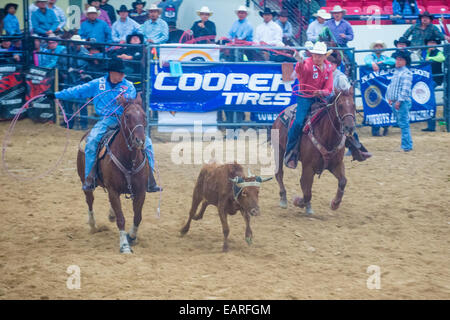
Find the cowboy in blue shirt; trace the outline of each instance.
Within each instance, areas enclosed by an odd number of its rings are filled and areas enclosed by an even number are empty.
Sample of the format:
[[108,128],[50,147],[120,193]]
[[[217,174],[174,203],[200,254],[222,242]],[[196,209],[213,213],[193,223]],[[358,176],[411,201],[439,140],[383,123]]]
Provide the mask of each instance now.
[[88,39],[91,41],[95,38],[95,42],[104,43],[111,42],[111,29],[105,21],[98,19],[98,10],[94,7],[89,7],[86,14],[88,19],[86,21],[82,22],[79,34],[83,39]]
[[[70,100],[84,98],[96,97],[94,100],[95,111],[98,115],[103,116],[103,119],[97,122],[91,130],[86,140],[85,155],[85,181],[82,188],[86,191],[90,191],[95,189],[95,172],[94,167],[98,145],[109,127],[113,127],[118,125],[118,118],[111,114],[114,112],[120,117],[123,112],[123,107],[121,107],[116,99],[120,92],[124,92],[123,96],[128,99],[132,99],[136,98],[136,90],[132,83],[124,78],[124,65],[121,59],[113,59],[108,66],[108,75],[93,80],[87,83],[63,90],[59,92],[46,94],[46,97],[50,99],[65,99]],[[149,137],[146,137],[145,148],[146,155],[152,172],[154,167],[154,160],[152,143]],[[150,174],[147,192],[155,192],[163,190],[157,186],[153,174]]]
[[33,29],[34,32],[41,36],[47,36],[50,34],[55,33],[58,28],[59,23],[57,18],[53,10],[46,8],[48,0],[37,0],[36,3],[38,10],[34,11],[31,17]]
[[9,3],[5,6],[4,11],[6,15],[4,19],[3,18],[4,28],[6,35],[12,36],[10,35],[17,35],[21,34],[19,23],[17,18],[15,15],[18,5],[13,3]]

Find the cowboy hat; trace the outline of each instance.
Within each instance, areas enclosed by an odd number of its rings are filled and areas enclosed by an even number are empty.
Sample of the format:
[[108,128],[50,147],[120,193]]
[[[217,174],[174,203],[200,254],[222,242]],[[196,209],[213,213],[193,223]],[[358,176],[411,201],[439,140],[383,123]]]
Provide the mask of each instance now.
[[201,16],[199,15],[202,13],[206,13],[210,15],[210,17],[213,13],[207,6],[203,6],[202,8],[201,6],[201,9],[196,11],[197,15]]
[[270,15],[276,16],[277,14],[276,12],[271,10],[271,9],[267,7],[263,10],[265,11],[260,11],[259,14],[262,18],[264,16],[262,15],[268,14],[272,14]]
[[428,42],[433,41],[437,43],[437,44],[441,44],[441,39],[433,37],[429,38],[428,38],[424,40],[424,43],[426,46]]
[[376,41],[372,43],[371,42],[370,49],[373,50],[375,49],[373,48],[377,45],[382,45],[383,49],[386,49],[387,47],[387,46],[382,40],[378,40]]
[[277,15],[280,17],[288,17],[289,15],[287,10],[281,10],[279,14]]
[[155,4],[151,4],[149,9],[147,10],[150,11],[156,11],[156,10],[160,12],[160,13],[162,12],[162,8],[160,8]]
[[107,72],[112,71],[116,72],[123,73],[125,72],[125,68],[124,64],[122,60],[117,58],[112,58],[107,65],[106,70]]
[[401,36],[398,40],[394,40],[394,46],[397,46],[398,43],[403,43],[407,45],[405,46],[409,47],[411,44],[411,42],[406,38],[402,36],[402,38]]
[[331,11],[329,12],[332,13],[338,13],[343,12],[344,14],[348,11],[345,9],[344,9],[339,5],[335,5]]
[[419,20],[423,17],[429,17],[432,21],[434,18],[434,16],[432,15],[427,11],[424,12],[418,15],[419,16]]
[[144,3],[142,0],[138,0],[132,3],[132,5],[133,8],[136,8],[137,5],[142,4],[144,8],[146,4],[145,0]]
[[48,2],[48,0],[36,0],[36,4],[38,2]]
[[17,10],[18,4],[13,3],[9,3],[4,7],[4,11],[6,15],[7,14],[10,7],[14,7],[15,10]]
[[327,52],[327,45],[323,42],[317,41],[319,42],[316,42],[311,50],[309,50],[310,53],[315,54],[328,55],[332,53],[332,50],[328,50]]
[[246,6],[242,5],[240,6],[239,7],[239,8],[234,11],[237,13],[243,11],[248,13],[248,10]]
[[88,2],[87,0],[88,4],[92,4],[91,3],[96,1],[99,2],[101,1],[99,0],[88,0]]
[[75,41],[86,41],[79,36],[81,35],[75,34],[77,35],[73,35],[70,39],[70,40]]
[[119,15],[120,12],[129,12],[129,11],[126,6],[127,5],[121,5],[118,11],[117,9],[116,11]]
[[129,44],[131,40],[131,38],[135,36],[139,37],[139,38],[142,44],[144,41],[144,36],[142,34],[135,32],[126,36],[126,43]]
[[321,9],[316,12],[318,13],[314,13],[313,16],[322,18],[328,20],[326,19],[331,19],[331,17],[330,13],[329,13],[325,10],[323,9]]
[[399,58],[403,58],[406,62],[407,65],[410,65],[411,63],[411,53],[407,50],[398,50],[391,56],[396,59]]
[[93,13],[99,14],[98,10],[94,7],[92,6],[91,6],[87,9],[86,14]]

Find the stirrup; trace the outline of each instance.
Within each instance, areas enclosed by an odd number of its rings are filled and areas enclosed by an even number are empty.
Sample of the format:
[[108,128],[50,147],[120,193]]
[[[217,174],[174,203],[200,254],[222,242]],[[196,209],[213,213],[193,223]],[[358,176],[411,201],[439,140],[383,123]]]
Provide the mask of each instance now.
[[290,154],[285,154],[284,157],[283,161],[286,167],[293,169],[294,169],[298,166],[297,165],[298,162],[296,153],[293,151],[292,151],[288,153]]

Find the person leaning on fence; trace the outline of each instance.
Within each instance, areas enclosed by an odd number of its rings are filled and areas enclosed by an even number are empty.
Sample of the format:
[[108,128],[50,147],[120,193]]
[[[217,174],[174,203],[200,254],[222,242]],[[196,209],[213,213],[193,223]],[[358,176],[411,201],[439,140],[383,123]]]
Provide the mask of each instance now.
[[387,48],[386,44],[381,40],[377,40],[370,45],[370,50],[375,51],[365,56],[364,61],[365,65],[370,68],[375,72],[379,71],[381,69],[385,69],[389,67],[393,67],[395,64],[395,59],[387,56],[383,54],[383,50]]
[[145,23],[140,26],[139,31],[144,37],[145,42],[150,43],[159,44],[166,43],[168,39],[169,28],[166,22],[160,18],[161,8],[159,8],[153,3],[148,10],[149,14],[149,19]]
[[331,19],[331,15],[325,10],[321,9],[312,15],[317,18],[316,19],[308,25],[307,32],[306,30],[307,40],[310,41],[315,42],[319,40],[319,36],[323,30],[325,26],[325,22],[330,19]]
[[111,42],[111,30],[105,21],[98,19],[98,10],[94,7],[89,7],[86,13],[88,19],[82,23],[80,28],[79,35],[84,39],[88,39],[92,41],[103,43],[107,43]]
[[327,52],[327,47],[325,43],[321,42],[316,42],[312,50],[310,49],[311,57],[303,60],[301,56],[297,55],[298,62],[295,67],[295,72],[297,75],[299,83],[299,94],[297,100],[297,108],[295,120],[288,132],[288,136],[286,149],[284,157],[284,162],[287,167],[294,169],[296,168],[299,155],[298,151],[305,119],[310,110],[312,104],[320,99],[324,99],[330,95],[333,89],[333,73],[331,64],[326,60],[327,56],[331,54],[331,50]]
[[[442,51],[435,47],[422,50],[422,57],[423,61],[431,63],[432,72],[433,86],[435,88],[443,83],[444,77],[442,74],[443,72],[442,65],[445,60],[445,57]],[[436,130],[436,121],[433,119],[429,119],[427,128],[422,129],[422,131],[428,131],[432,132]],[[425,39],[424,44],[428,46],[433,46],[441,44],[441,39],[436,39],[431,38],[429,39]]]
[[9,39],[0,39],[0,63],[5,64],[15,64],[20,61],[20,56],[16,53],[11,53],[9,52],[14,50],[11,45],[11,40]]
[[[88,0],[88,2],[86,5],[86,9],[89,9],[90,7],[94,7],[97,9],[98,15],[98,19],[104,21],[111,29],[112,24],[108,14],[106,11],[100,8],[100,0]],[[82,14],[80,22],[82,23],[88,20],[87,12],[86,14]]]
[[21,32],[18,20],[16,16],[15,15],[18,5],[14,3],[9,3],[5,6],[4,10],[5,16],[3,20],[3,24],[6,35],[12,36],[13,35],[19,35],[22,33]]
[[196,12],[200,19],[200,20],[195,21],[191,28],[195,42],[199,44],[210,43],[215,43],[216,32],[216,28],[215,23],[209,20],[213,13],[207,6],[203,6],[201,9]]
[[111,24],[115,24],[113,23],[117,21],[114,7],[112,5],[108,4],[108,0],[101,0],[101,3],[99,8],[107,12],[109,18],[111,22]]
[[146,4],[147,3],[140,0],[136,0],[138,1],[132,2],[132,5],[133,9],[129,12],[129,17],[134,20],[139,24],[141,25],[147,21],[149,17],[147,11],[143,10]]
[[[137,46],[135,47],[124,47],[120,49],[114,51],[115,57],[124,60],[125,68],[125,73],[128,74],[132,73],[136,74],[140,74],[142,66],[137,63],[127,63],[127,61],[132,61],[141,62],[143,55],[142,48]],[[136,45],[142,44],[144,41],[143,35],[136,32],[131,34],[126,37],[126,43]]]
[[67,19],[65,15],[63,10],[60,7],[56,6],[56,1],[58,0],[48,0],[48,6],[47,4],[48,9],[53,10],[58,21],[58,27],[56,31],[56,33],[65,31],[64,30],[64,27],[66,23]]
[[[86,139],[85,154],[85,181],[82,187],[83,190],[88,191],[94,190],[96,186],[95,181],[96,173],[94,167],[97,148],[103,136],[107,131],[108,127],[118,126],[120,117],[123,112],[123,108],[117,98],[119,94],[128,99],[132,99],[136,98],[136,92],[133,83],[125,79],[123,60],[118,59],[112,59],[107,68],[108,74],[84,84],[69,88],[59,92],[45,94],[47,98],[64,100],[85,99],[95,97],[94,104],[96,114],[103,118],[94,125]],[[145,146],[145,152],[151,168],[147,192],[156,192],[162,189],[157,186],[153,175],[154,165],[154,155],[152,143],[149,137],[146,137]]]
[[118,43],[126,43],[126,37],[131,34],[138,31],[140,26],[139,24],[128,16],[129,11],[125,5],[121,5],[119,10],[117,10],[118,16],[119,14],[119,19],[113,24],[112,29],[112,41]]
[[57,40],[60,40],[60,38],[54,35],[49,35],[50,38],[47,42],[47,46],[42,52],[48,54],[41,54],[40,60],[40,67],[43,67],[51,69],[58,67],[59,68],[63,68],[65,65],[64,60],[67,59],[53,54],[66,54],[67,52],[65,46],[59,44]]
[[247,18],[248,14],[248,10],[246,6],[241,5],[235,12],[239,19],[235,21],[232,26],[228,33],[228,39],[234,42],[238,41],[245,41],[249,42],[253,41],[253,28]]
[[282,40],[285,45],[290,46],[294,46],[294,44],[292,40],[293,36],[293,29],[292,25],[288,20],[288,11],[286,10],[280,10],[282,11],[278,14],[278,18],[275,22],[282,28],[283,36]]
[[401,51],[407,51],[411,56],[411,52],[407,49],[404,49],[411,46],[411,42],[403,36],[398,39],[399,40],[394,40],[394,45],[398,50],[392,53],[391,56],[394,60],[396,55],[396,54]]
[[399,51],[396,56],[396,68],[390,83],[387,88],[386,95],[386,100],[388,101],[397,120],[397,123],[401,130],[401,147],[398,151],[410,152],[413,148],[413,143],[410,130],[409,119],[409,113],[412,104],[411,100],[412,90],[412,80],[413,76],[408,67],[411,62],[410,54],[405,51]]
[[33,27],[33,31],[40,36],[46,37],[50,34],[55,34],[58,28],[59,23],[54,11],[47,8],[47,4],[48,0],[37,0],[36,3],[38,10],[34,11],[31,17]]

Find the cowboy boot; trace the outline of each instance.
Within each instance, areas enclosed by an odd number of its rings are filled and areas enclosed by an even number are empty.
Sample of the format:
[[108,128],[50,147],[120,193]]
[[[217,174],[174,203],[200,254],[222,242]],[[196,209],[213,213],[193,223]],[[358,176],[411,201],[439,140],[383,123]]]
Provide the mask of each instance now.
[[150,193],[163,191],[163,189],[157,185],[153,172],[153,170],[150,170],[148,181],[147,192],[149,192]]

